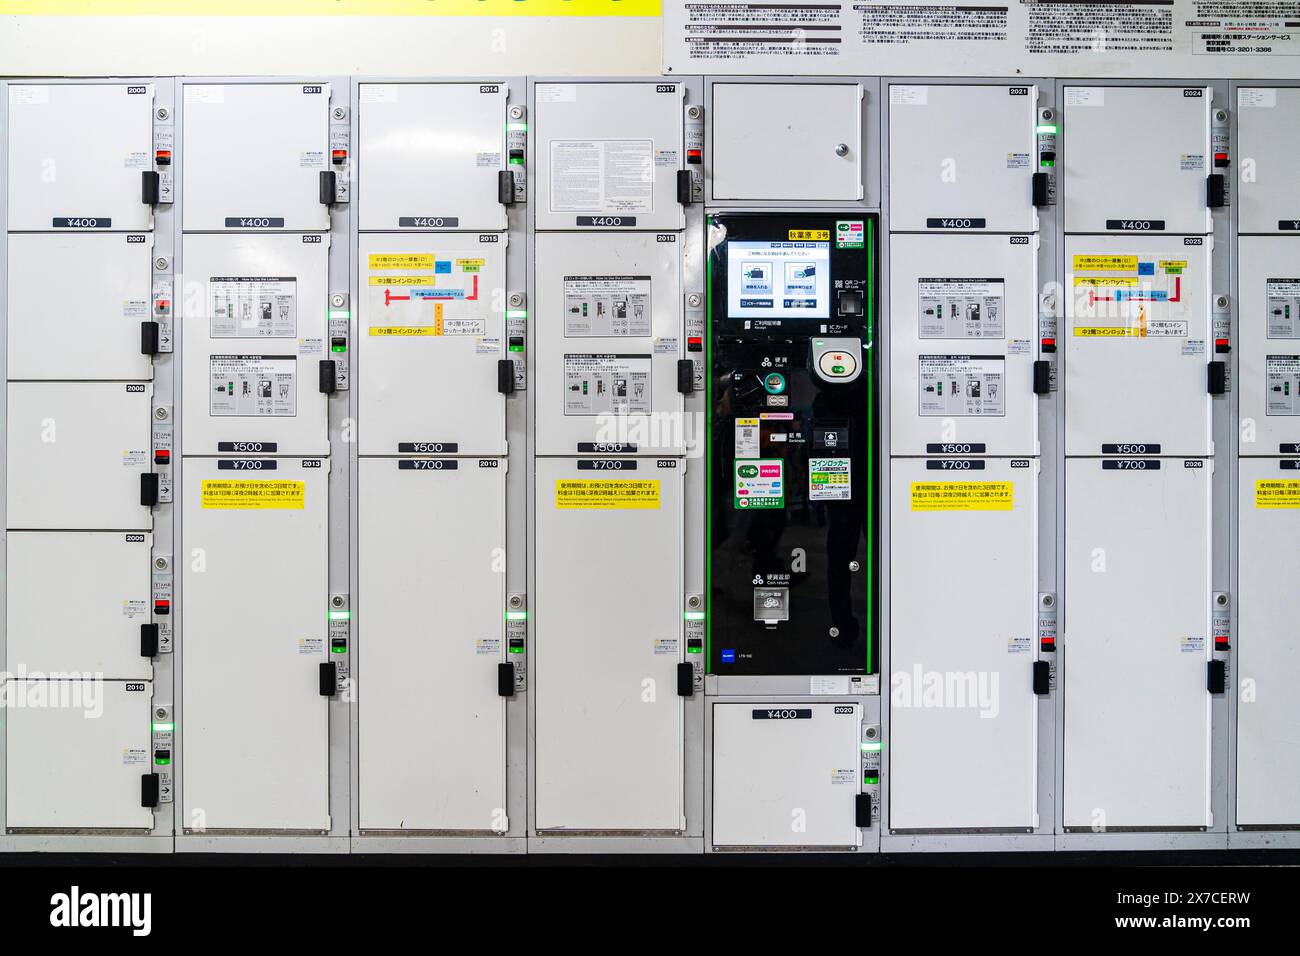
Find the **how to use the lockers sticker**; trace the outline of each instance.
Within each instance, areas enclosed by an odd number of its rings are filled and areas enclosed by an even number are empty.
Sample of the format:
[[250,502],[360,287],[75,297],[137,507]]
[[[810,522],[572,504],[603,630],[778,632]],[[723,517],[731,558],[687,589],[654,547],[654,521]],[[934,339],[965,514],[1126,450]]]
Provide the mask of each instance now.
[[209,414],[215,417],[229,416],[242,417],[294,417],[296,413],[296,355],[253,355],[215,354],[210,357]]
[[735,507],[748,510],[765,509],[779,509],[784,507],[784,461],[780,459],[746,459],[733,462],[733,495]]
[[1300,338],[1300,328],[1296,325],[1300,318],[1300,278],[1271,278],[1266,280],[1267,318],[1267,338]]
[[609,140],[554,140],[550,142],[550,212],[601,212],[624,213],[647,212],[653,209],[653,182],[656,157],[653,141],[646,139],[613,139]]
[[644,354],[565,354],[564,359],[565,389],[564,407],[566,416],[585,416],[607,414],[645,414],[651,410],[651,372],[652,356]]
[[851,458],[810,458],[809,463],[809,501],[843,501],[852,499],[851,474]]
[[1297,393],[1300,389],[1300,355],[1275,355],[1271,354],[1266,356],[1266,415],[1271,416],[1293,416],[1300,415],[1300,406],[1297,402]]
[[919,412],[920,416],[1000,417],[1005,415],[1005,357],[1000,355],[919,355]]
[[214,338],[291,338],[297,335],[297,308],[296,279],[292,277],[233,277],[216,276],[208,278],[208,292],[210,335]]
[[915,481],[910,484],[911,511],[995,511],[1012,510],[1014,503],[1014,483],[1009,481]]
[[651,335],[651,276],[564,276],[564,336],[569,337],[614,336],[647,337]]
[[919,325],[919,338],[934,338],[953,339],[968,338],[1001,338],[1005,336],[1004,311],[1004,280],[988,278],[919,278],[918,283]]
[[[1183,282],[1187,277],[1188,261],[1183,259],[1161,259],[1153,256],[1081,254],[1073,256],[1073,290],[1076,322],[1072,332],[1076,338],[1179,338],[1188,340],[1188,301],[1184,296]],[[1189,354],[1201,354],[1204,350],[1203,340],[1192,343],[1199,344],[1200,349],[1184,350]]]
[[734,425],[735,431],[734,452],[736,459],[758,458],[760,454],[760,418],[736,418]]
[[660,506],[660,481],[656,479],[556,479],[555,504],[557,509],[636,510],[657,510]]
[[201,507],[205,509],[240,510],[259,510],[268,509],[301,510],[305,508],[305,482],[298,480],[228,479],[204,479],[201,486]]

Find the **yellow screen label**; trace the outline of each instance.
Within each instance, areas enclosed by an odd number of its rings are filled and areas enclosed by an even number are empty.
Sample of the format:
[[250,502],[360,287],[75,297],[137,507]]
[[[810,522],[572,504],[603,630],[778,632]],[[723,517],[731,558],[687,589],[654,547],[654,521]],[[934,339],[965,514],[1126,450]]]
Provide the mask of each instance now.
[[1257,509],[1293,509],[1300,508],[1300,479],[1258,479],[1255,483],[1255,497]]
[[1008,481],[926,481],[911,483],[911,511],[1004,511],[1013,509],[1013,483]]
[[1073,270],[1078,271],[1118,271],[1137,272],[1138,266],[1138,256],[1110,255],[1074,255],[1073,260]]
[[560,509],[642,509],[657,510],[660,506],[660,481],[637,479],[557,479],[556,484],[556,507]]
[[238,509],[243,510],[266,509],[281,509],[302,510],[305,506],[305,482],[298,480],[221,479],[202,481],[201,494],[201,507],[205,509]]

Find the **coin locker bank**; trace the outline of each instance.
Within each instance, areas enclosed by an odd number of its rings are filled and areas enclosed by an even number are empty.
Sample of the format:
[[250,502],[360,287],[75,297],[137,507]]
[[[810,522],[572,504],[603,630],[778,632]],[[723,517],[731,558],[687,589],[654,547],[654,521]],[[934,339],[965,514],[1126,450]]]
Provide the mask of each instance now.
[[1295,573],[1300,506],[1300,80],[1235,79],[1232,64],[1206,54],[1200,77],[1158,58],[1095,78],[1085,58],[1057,57],[1023,73],[933,77],[931,61],[879,75],[762,54],[648,76],[311,76],[12,79],[0,81],[5,458],[0,851],[831,854],[1300,847]]

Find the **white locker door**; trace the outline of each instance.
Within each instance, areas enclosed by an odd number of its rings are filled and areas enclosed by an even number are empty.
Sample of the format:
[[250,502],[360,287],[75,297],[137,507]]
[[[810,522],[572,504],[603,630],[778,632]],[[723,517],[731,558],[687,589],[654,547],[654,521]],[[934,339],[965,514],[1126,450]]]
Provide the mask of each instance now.
[[182,349],[184,360],[183,444],[185,456],[250,450],[250,443],[261,443],[260,451],[288,454],[328,454],[327,396],[319,391],[319,362],[331,358],[328,346],[328,257],[330,236],[310,233],[303,235],[186,235],[183,241],[186,294],[183,305]]
[[1207,690],[1207,663],[1211,658],[1209,612],[1212,460],[1143,458],[1066,460],[1066,553],[1063,638],[1059,661],[1064,682],[1064,825],[1087,829],[1204,827],[1210,825],[1209,759],[1211,698]]
[[182,682],[181,705],[183,826],[211,829],[322,830],[329,830],[327,698],[319,692],[319,665],[327,661],[328,461],[317,459],[189,459],[184,462],[183,553],[186,557],[182,595]]
[[141,777],[154,769],[151,765],[151,683],[85,680],[11,680],[6,685],[6,826],[11,829],[65,830],[80,829],[153,829],[154,811],[141,806]]
[[1020,829],[1036,827],[1037,698],[1033,692],[1033,665],[1037,655],[1037,462],[1027,459],[929,459],[894,459],[891,463],[891,683],[889,763],[889,827],[895,830]]
[[1212,88],[1065,86],[1064,91],[1063,188],[1066,232],[1152,232],[1206,234],[1212,231],[1211,213],[1207,205],[1207,176],[1213,172],[1210,143]]
[[505,396],[498,391],[497,363],[506,357],[504,319],[506,235],[493,233],[481,235],[363,235],[359,236],[357,360],[352,387],[357,391],[359,451],[363,455],[412,453],[501,455],[505,453]]
[[1241,826],[1296,827],[1300,821],[1300,736],[1300,700],[1295,691],[1300,682],[1300,651],[1292,637],[1300,606],[1296,583],[1300,576],[1300,552],[1295,545],[1300,533],[1300,459],[1242,459],[1240,465],[1238,592],[1237,599],[1237,687],[1229,691],[1240,694],[1237,711],[1236,788],[1236,825]]
[[503,230],[507,227],[506,209],[498,200],[498,176],[506,167],[506,103],[508,88],[502,83],[363,83],[359,85],[358,156],[359,193],[356,197],[360,230],[424,229]]
[[150,230],[153,222],[152,207],[143,203],[143,173],[153,170],[153,86],[117,84],[28,84],[9,85],[8,230]]
[[685,448],[683,398],[677,387],[677,361],[683,357],[682,245],[677,234],[630,233],[602,236],[539,233],[535,236],[536,354],[536,454],[549,455],[598,451],[593,445],[623,444],[625,450],[649,454],[681,454]]
[[1208,362],[1214,359],[1210,323],[1210,237],[1066,237],[1066,312],[1064,378],[1067,455],[1130,454],[1211,455],[1211,400],[1208,390]]
[[892,427],[891,452],[896,455],[943,454],[1037,455],[1038,450],[1037,417],[1038,398],[1033,391],[1033,364],[1037,356],[1037,236],[894,235],[890,238]]
[[606,229],[610,228],[679,229],[685,226],[684,210],[677,200],[677,172],[685,168],[684,123],[685,87],[678,82],[549,82],[536,84],[533,133],[536,193],[531,199],[537,229]]
[[898,231],[943,230],[1037,231],[1038,214],[1032,203],[1032,178],[1037,163],[1035,137],[1038,87],[1022,85],[893,85],[888,86],[890,229]]
[[10,529],[124,530],[152,528],[151,510],[141,505],[141,475],[150,471],[152,384],[62,382],[10,382],[8,388],[7,522]]
[[1250,87],[1237,90],[1238,160],[1235,164],[1239,171],[1236,199],[1239,233],[1281,233],[1300,232],[1300,178],[1297,158],[1300,154],[1300,87]]
[[712,89],[713,112],[712,177],[714,199],[856,201],[863,198],[863,138],[862,133],[863,87],[856,83],[782,84],[715,83]]
[[506,700],[498,695],[498,666],[506,660],[504,551],[505,461],[497,458],[373,458],[360,461],[356,680],[365,691],[359,698],[359,817],[362,830],[499,831],[507,829],[505,784]]
[[150,660],[141,656],[141,626],[151,623],[151,534],[142,532],[12,532],[8,533],[7,670],[12,673],[76,674],[114,679],[149,679],[152,671]]
[[152,359],[141,352],[141,323],[151,319],[153,236],[147,233],[123,234],[10,234],[8,240],[8,377],[12,380],[147,380],[153,377]]
[[184,84],[183,89],[183,229],[188,230],[328,230],[330,207],[320,202],[320,174],[330,169],[330,84],[270,83]]
[[536,579],[534,649],[536,827],[540,830],[683,830],[683,705],[676,693],[676,668],[684,658],[682,643],[683,460],[661,462],[627,459],[536,459]]
[[1241,426],[1238,430],[1241,455],[1268,455],[1300,451],[1300,234],[1294,237],[1243,236],[1238,239],[1240,372],[1234,387],[1239,392]]
[[861,791],[861,704],[799,703],[713,703],[712,844],[716,847],[853,847],[861,844],[861,833],[855,822],[855,799]]

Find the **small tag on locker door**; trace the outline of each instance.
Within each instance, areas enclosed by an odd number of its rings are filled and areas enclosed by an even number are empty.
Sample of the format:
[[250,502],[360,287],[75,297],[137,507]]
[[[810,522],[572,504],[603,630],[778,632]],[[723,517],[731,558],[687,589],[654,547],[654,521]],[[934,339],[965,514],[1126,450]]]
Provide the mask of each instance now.
[[1212,604],[1212,620],[1214,644],[1213,650],[1217,652],[1228,652],[1231,648],[1231,612],[1229,596],[1226,592],[1214,592]]
[[171,612],[173,588],[173,573],[171,556],[166,554],[154,554],[151,560],[152,578],[151,589],[153,613],[153,622],[158,626],[158,653],[163,654],[173,652],[173,633]]
[[152,462],[150,466],[158,476],[158,503],[168,503],[173,501],[173,470],[172,465],[173,443],[173,426],[172,409],[168,406],[154,406],[151,416],[152,421],[151,434]]
[[1039,594],[1038,611],[1038,625],[1039,647],[1040,653],[1050,653],[1056,651],[1057,627],[1058,617],[1055,594],[1048,592]]
[[159,778],[159,803],[172,803],[174,798],[173,770],[174,752],[174,733],[173,712],[170,705],[155,705],[152,709],[152,732],[151,736],[152,770]]
[[515,694],[519,694],[527,690],[527,616],[525,595],[520,593],[512,593],[507,598],[506,629],[507,661],[513,665]]

